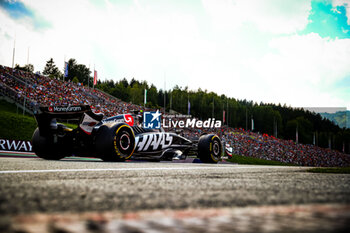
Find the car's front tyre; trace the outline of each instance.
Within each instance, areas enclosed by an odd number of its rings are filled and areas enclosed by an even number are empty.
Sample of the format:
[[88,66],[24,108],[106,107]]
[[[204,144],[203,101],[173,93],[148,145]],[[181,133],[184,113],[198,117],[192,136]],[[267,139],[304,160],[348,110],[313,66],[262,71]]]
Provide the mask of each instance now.
[[198,144],[198,156],[202,162],[207,163],[217,163],[221,160],[222,154],[222,148],[221,141],[217,135],[213,134],[208,134],[200,137]]

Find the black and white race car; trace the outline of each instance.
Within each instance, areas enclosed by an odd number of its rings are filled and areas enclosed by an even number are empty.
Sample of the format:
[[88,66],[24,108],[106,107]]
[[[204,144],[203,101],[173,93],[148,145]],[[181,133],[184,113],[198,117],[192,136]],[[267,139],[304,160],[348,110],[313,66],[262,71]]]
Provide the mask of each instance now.
[[[34,132],[32,139],[33,149],[37,156],[44,159],[53,160],[58,160],[68,156],[95,157],[100,158],[104,161],[111,161],[122,162],[129,159],[147,159],[160,161],[163,160],[184,159],[190,155],[196,155],[203,163],[216,163],[221,160],[222,152],[222,145],[219,137],[214,134],[207,134],[203,135],[198,139],[189,139],[172,132],[165,132],[162,128],[158,129],[150,129],[140,126],[140,120],[141,116],[136,114],[123,114],[104,119],[102,114],[95,114],[88,105],[82,105],[80,106],[63,106],[41,107],[35,115],[38,127]],[[77,128],[73,129],[68,127],[61,123],[57,123],[57,119],[63,120],[72,119],[77,119],[79,123]]]

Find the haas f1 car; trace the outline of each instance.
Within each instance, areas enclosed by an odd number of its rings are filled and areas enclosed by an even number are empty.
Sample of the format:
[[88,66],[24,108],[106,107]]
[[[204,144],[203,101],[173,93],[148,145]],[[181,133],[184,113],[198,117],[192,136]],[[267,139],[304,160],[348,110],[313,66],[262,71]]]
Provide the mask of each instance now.
[[[83,157],[96,157],[106,161],[122,162],[129,159],[146,159],[159,161],[163,160],[184,159],[190,155],[196,155],[203,163],[216,163],[221,160],[222,152],[222,145],[219,137],[214,134],[208,134],[202,135],[199,139],[191,140],[175,133],[169,132],[165,132],[162,128],[158,129],[151,129],[140,126],[141,116],[136,114],[123,114],[104,119],[102,114],[95,113],[91,110],[89,105],[83,105],[79,106],[68,106],[40,107],[35,117],[39,127],[33,132],[32,143],[33,149],[37,156],[44,159],[53,160],[58,160],[73,155]],[[79,122],[78,127],[74,129],[68,127],[63,124],[57,123],[57,119],[77,119]]]

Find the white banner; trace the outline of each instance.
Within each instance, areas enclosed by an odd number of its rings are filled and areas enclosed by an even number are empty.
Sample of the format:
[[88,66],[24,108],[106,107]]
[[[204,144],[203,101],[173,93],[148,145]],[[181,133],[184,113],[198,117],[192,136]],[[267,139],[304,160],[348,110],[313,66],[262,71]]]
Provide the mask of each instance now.
[[9,151],[16,151],[29,152],[33,152],[32,147],[32,145],[30,141],[13,140],[5,139],[0,139],[0,150]]

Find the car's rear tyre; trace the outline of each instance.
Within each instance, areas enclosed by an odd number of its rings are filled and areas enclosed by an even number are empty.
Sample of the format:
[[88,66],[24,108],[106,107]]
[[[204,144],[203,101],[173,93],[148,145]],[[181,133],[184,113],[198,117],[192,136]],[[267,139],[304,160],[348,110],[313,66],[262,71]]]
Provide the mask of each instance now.
[[222,154],[222,147],[221,142],[218,136],[214,134],[207,134],[209,135],[204,135],[200,137],[198,144],[198,156],[202,162],[207,163],[217,163],[221,160]]
[[70,155],[66,152],[65,152],[63,147],[58,145],[53,142],[53,138],[44,137],[40,135],[39,127],[38,129],[37,127],[33,134],[32,139],[32,144],[33,150],[38,157],[48,160],[58,160]]
[[104,161],[118,162],[122,162],[130,158],[134,152],[135,146],[135,136],[133,131],[131,127],[124,123],[117,124],[103,125],[98,129],[95,141],[95,147],[97,155]]

